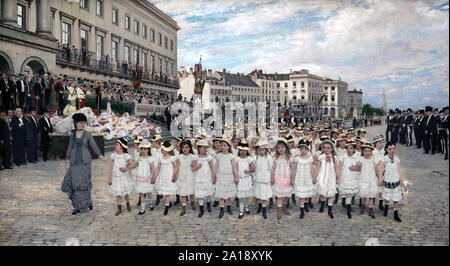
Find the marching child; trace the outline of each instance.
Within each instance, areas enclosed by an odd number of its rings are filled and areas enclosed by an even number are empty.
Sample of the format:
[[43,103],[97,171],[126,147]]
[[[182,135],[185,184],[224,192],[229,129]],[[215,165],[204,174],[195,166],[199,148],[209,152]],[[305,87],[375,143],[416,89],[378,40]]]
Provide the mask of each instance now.
[[158,163],[155,175],[152,180],[152,184],[154,184],[157,178],[159,185],[157,189],[158,193],[159,194],[165,197],[165,206],[164,215],[167,215],[170,207],[170,196],[176,194],[177,190],[177,182],[179,167],[179,162],[174,154],[174,145],[169,141],[165,141],[161,147],[161,153],[162,155]]
[[124,138],[121,138],[116,141],[115,152],[111,154],[111,163],[109,171],[108,185],[110,186],[110,192],[116,196],[117,203],[118,205],[118,209],[114,216],[119,216],[122,212],[122,198],[124,195],[128,212],[131,212],[131,207],[129,201],[129,195],[132,189],[132,185],[128,171],[132,168],[132,161],[131,157],[127,152],[128,147],[127,142]]
[[292,174],[293,167],[292,160],[293,159],[291,154],[287,143],[285,139],[281,139],[277,142],[276,149],[276,153],[274,162],[271,170],[271,174],[272,192],[277,198],[278,216],[278,220],[280,220],[282,215],[282,211],[287,215],[289,215],[286,205],[288,199],[291,195],[291,184],[294,178]]
[[369,199],[369,215],[371,218],[375,218],[373,211],[374,200],[378,192],[378,187],[382,182],[381,175],[377,176],[376,163],[372,155],[373,146],[369,143],[365,143],[361,146],[362,152],[362,158],[360,158],[361,163],[360,184],[360,189],[359,193],[362,200],[361,209],[361,214],[364,214],[365,203],[367,198]]
[[[139,146],[140,142],[144,139],[142,136],[136,136],[134,140],[134,147],[133,156],[132,158],[133,162],[137,162],[140,155],[140,150]],[[136,173],[137,169],[135,168],[134,167],[131,171],[131,179],[133,184],[133,188],[136,184]],[[141,199],[140,195],[138,201],[137,205],[138,207],[141,206]]]
[[231,203],[231,198],[235,197],[237,192],[236,189],[236,185],[238,182],[238,173],[233,169],[236,169],[235,162],[235,157],[232,153],[232,146],[231,142],[228,138],[224,138],[221,142],[221,153],[217,154],[216,159],[215,169],[216,181],[216,195],[220,200],[220,213],[218,217],[220,220],[224,214],[224,205],[226,199],[227,207],[227,212],[232,216]]
[[139,193],[141,205],[140,204],[141,209],[137,215],[143,215],[145,212],[145,196],[148,196],[149,202],[150,210],[153,210],[154,208],[152,200],[153,185],[151,183],[151,178],[155,175],[155,171],[153,162],[153,158],[151,156],[151,145],[148,140],[144,139],[139,145],[140,155],[136,161],[137,165],[136,172],[136,179],[135,192]]
[[315,188],[316,180],[315,171],[312,157],[310,153],[311,147],[311,142],[308,140],[301,139],[298,144],[300,154],[294,157],[294,166],[293,170],[295,174],[295,179],[293,183],[295,194],[299,199],[300,209],[300,214],[299,218],[302,219],[304,218],[304,211],[309,212],[308,205],[308,199],[315,195]]
[[[384,155],[384,138],[383,134],[378,136],[374,137],[373,142],[374,148],[373,152],[373,156],[375,160],[377,168],[377,173],[379,173],[379,166],[381,161],[383,161]],[[382,194],[382,188],[384,187],[379,187],[379,194],[378,192],[379,200],[379,208],[382,212],[384,210]]]
[[237,172],[239,178],[237,186],[237,196],[239,200],[239,205],[240,211],[238,219],[242,219],[244,215],[244,207],[246,214],[250,214],[249,207],[248,209],[249,200],[253,195],[253,190],[252,177],[250,173],[252,173],[255,171],[253,163],[253,159],[249,155],[249,148],[248,144],[245,140],[240,142],[238,146],[238,152],[239,156],[235,160],[235,165],[236,167],[235,172]]
[[321,206],[318,212],[322,213],[324,209],[325,201],[327,199],[328,207],[328,214],[331,219],[334,219],[334,214],[333,216],[332,210],[334,199],[337,192],[337,186],[339,183],[339,177],[337,174],[337,165],[336,154],[334,148],[334,144],[329,140],[324,140],[321,145],[322,153],[318,158],[316,162],[316,172],[318,172],[317,179],[318,182],[317,187],[318,194],[320,195],[320,202]]
[[338,146],[336,150],[337,157],[340,158],[346,155],[347,153],[346,147],[347,139],[345,134],[341,134],[337,140],[337,146]]
[[215,183],[213,159],[211,155],[207,153],[208,145],[207,140],[202,140],[197,143],[198,150],[198,154],[195,159],[192,165],[192,170],[195,174],[195,189],[194,193],[195,197],[199,200],[199,213],[198,218],[202,217],[204,213],[204,200],[207,199],[207,211],[211,213],[211,208],[209,199],[214,193],[214,188],[213,183]]
[[185,140],[180,143],[181,153],[182,154],[178,155],[178,160],[180,164],[180,172],[178,180],[178,189],[177,194],[181,196],[182,206],[182,210],[180,216],[186,215],[186,204],[188,196],[190,197],[191,201],[191,206],[192,210],[195,210],[194,194],[195,190],[195,176],[192,170],[192,166],[195,160],[195,156],[190,141]]
[[264,219],[267,219],[267,215],[266,211],[267,201],[272,198],[271,177],[271,168],[273,164],[273,160],[271,155],[269,154],[267,141],[263,140],[259,140],[256,145],[256,149],[257,155],[254,164],[256,169],[254,176],[254,194],[258,201],[259,201],[257,213],[260,213],[262,209],[262,215]]
[[398,222],[402,221],[398,214],[399,201],[403,199],[403,189],[405,186],[403,176],[401,171],[400,160],[395,154],[396,148],[396,143],[388,142],[385,147],[385,155],[383,160],[380,164],[380,168],[379,173],[380,177],[384,172],[383,179],[383,188],[382,193],[385,204],[383,216],[387,216],[388,213],[389,201],[393,201],[394,213],[394,220]]
[[[161,145],[163,142],[163,141],[162,137],[158,134],[157,134],[152,137],[152,144],[153,146],[151,150],[152,157],[154,158],[154,165],[157,166],[160,160],[162,155],[161,152]],[[158,191],[157,194],[155,205],[158,206],[162,197],[162,195],[159,195]],[[156,182],[155,187],[156,191],[160,190],[159,189],[159,184],[157,183]]]
[[347,141],[345,146],[346,148],[347,154],[339,158],[339,166],[338,171],[340,178],[339,187],[339,191],[342,196],[342,205],[347,211],[347,215],[350,220],[352,217],[351,213],[352,211],[351,205],[352,199],[359,191],[359,182],[360,158],[355,156],[356,143],[352,141]]

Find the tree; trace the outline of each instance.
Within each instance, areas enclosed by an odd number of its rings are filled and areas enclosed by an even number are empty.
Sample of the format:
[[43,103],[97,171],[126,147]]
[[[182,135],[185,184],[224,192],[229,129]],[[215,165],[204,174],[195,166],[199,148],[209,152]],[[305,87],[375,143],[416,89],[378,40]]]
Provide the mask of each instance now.
[[385,114],[382,108],[374,107],[369,104],[364,104],[363,107],[362,112],[367,115],[374,115],[383,116]]

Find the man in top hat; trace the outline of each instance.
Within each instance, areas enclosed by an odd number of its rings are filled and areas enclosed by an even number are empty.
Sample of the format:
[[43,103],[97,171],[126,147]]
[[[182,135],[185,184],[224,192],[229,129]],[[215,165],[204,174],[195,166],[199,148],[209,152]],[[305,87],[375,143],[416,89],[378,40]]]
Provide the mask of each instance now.
[[412,140],[413,122],[412,110],[413,109],[409,108],[406,111],[406,116],[404,120],[404,122],[406,129],[406,146],[411,146],[413,142]]
[[423,128],[424,126],[424,132],[423,145],[425,150],[424,154],[429,154],[431,148],[431,154],[435,154],[435,150],[436,146],[432,145],[432,140],[437,133],[437,122],[435,117],[433,116],[432,111],[432,107],[430,106],[426,106],[425,111],[426,115],[424,119]]
[[396,145],[397,141],[398,143],[400,130],[401,124],[401,114],[399,108],[395,109],[395,116],[391,119],[393,127],[391,142],[395,143]]
[[392,140],[393,123],[394,113],[392,109],[390,109],[389,112],[389,114],[386,119],[387,128],[386,129],[386,141],[390,141],[391,138]]
[[438,108],[434,108],[433,116],[434,116],[436,122],[437,134],[434,134],[432,138],[432,145],[434,146],[434,150],[437,152],[442,152],[442,146],[440,141],[439,134],[440,120],[439,110]]
[[443,115],[440,120],[439,135],[440,140],[443,145],[443,149],[445,152],[445,156],[444,160],[448,160],[449,154],[448,138],[449,124],[449,108],[448,106],[443,108]]
[[24,122],[26,134],[26,139],[25,150],[27,159],[29,163],[37,163],[38,159],[37,153],[38,139],[38,124],[36,118],[32,116],[30,112],[26,112],[24,118]]
[[19,79],[16,83],[18,88],[19,101],[19,105],[18,103],[19,108],[23,108],[24,110],[25,96],[28,89],[28,84],[24,79],[24,75],[22,74],[19,75]]
[[417,149],[418,149],[422,148],[422,144],[424,135],[424,130],[423,123],[424,115],[424,111],[423,109],[419,109],[414,120],[414,134],[416,139],[416,143]]
[[51,86],[52,85],[51,82],[50,77],[48,72],[47,74],[45,74],[43,79],[42,80],[42,84],[44,96],[43,99],[43,111],[46,112],[48,111],[48,106],[50,102]]
[[399,134],[399,138],[400,144],[406,144],[407,130],[406,123],[405,123],[407,112],[406,110],[403,110],[400,117],[400,125],[401,125]]
[[53,129],[49,116],[50,115],[46,112],[43,117],[39,120],[39,127],[41,135],[41,146],[43,153],[43,161],[47,161],[48,157],[48,152],[50,144],[50,138],[49,133],[53,133]]
[[25,156],[25,152],[26,134],[25,123],[22,111],[20,108],[16,108],[15,114],[12,118],[11,123],[13,138],[13,162],[18,166],[26,164]]
[[63,82],[61,77],[59,77],[56,82],[54,87],[56,95],[58,102],[58,113],[59,115],[63,115],[64,103],[64,91]]
[[1,103],[1,109],[0,111],[5,111],[6,113],[10,105],[10,98],[9,83],[9,79],[7,74],[6,73],[2,73],[2,79],[0,82],[0,96],[1,100],[0,105]]
[[42,78],[40,77],[38,77],[37,82],[34,84],[33,89],[33,94],[35,98],[33,100],[34,106],[35,111],[39,113],[37,114],[42,114],[42,92],[43,94]]

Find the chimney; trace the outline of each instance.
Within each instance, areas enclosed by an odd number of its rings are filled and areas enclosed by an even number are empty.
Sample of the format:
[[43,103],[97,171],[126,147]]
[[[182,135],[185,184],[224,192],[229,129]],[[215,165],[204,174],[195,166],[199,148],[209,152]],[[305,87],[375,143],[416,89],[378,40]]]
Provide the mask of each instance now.
[[226,70],[224,67],[222,73],[223,71],[223,80],[226,85],[227,80],[226,82]]
[[208,69],[208,77],[212,77],[212,69]]
[[259,79],[260,78],[261,80],[262,76],[262,73],[263,75],[262,70],[258,70],[257,74],[258,73],[257,75]]

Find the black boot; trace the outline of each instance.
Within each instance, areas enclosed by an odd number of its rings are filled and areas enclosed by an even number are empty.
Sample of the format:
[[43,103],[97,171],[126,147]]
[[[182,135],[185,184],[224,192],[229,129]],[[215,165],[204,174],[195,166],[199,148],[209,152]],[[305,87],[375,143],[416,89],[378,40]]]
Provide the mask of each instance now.
[[346,207],[347,209],[347,215],[350,220],[352,218],[351,211],[352,211],[351,206],[349,203]]
[[236,197],[234,200],[236,203],[236,208],[239,208],[239,198]]
[[92,210],[93,210],[93,206],[91,202],[88,206],[89,209]]
[[389,205],[385,205],[384,210],[384,211],[383,215],[386,216],[387,216],[389,207]]
[[308,204],[309,208],[313,209],[314,207],[312,203],[312,198],[309,198]]
[[213,211],[211,209],[211,203],[209,202],[207,202],[207,211],[209,212]]
[[171,200],[168,207],[171,208],[172,206]]
[[383,205],[383,200],[379,200],[379,210],[383,211],[384,210]]
[[155,206],[158,206],[160,203],[160,195],[157,195],[156,199]]
[[178,205],[180,202],[180,195],[177,194],[176,196],[176,200],[174,204],[174,206],[178,206]]
[[219,205],[219,201],[214,201],[213,207],[215,208],[216,207]]
[[331,219],[334,219],[334,216],[332,212],[332,206],[328,206],[328,214]]
[[300,207],[300,214],[299,218],[302,219],[304,218],[304,207]]
[[244,213],[239,213],[238,219],[242,219],[244,215]]
[[394,210],[394,220],[398,222],[402,222],[402,221],[398,215],[398,210]]
[[232,215],[233,214],[231,209],[231,205],[227,205],[227,213],[228,211],[229,215]]
[[273,206],[273,198],[270,198],[269,201],[269,208],[270,210]]
[[72,215],[75,215],[81,212],[80,211],[79,209],[74,209],[72,213]]
[[199,212],[198,217],[201,218],[203,216],[204,212],[204,206],[199,206]]
[[167,215],[168,213],[168,211],[170,207],[169,206],[165,206],[164,215]]
[[141,199],[140,196],[138,202],[136,206],[139,206],[137,207],[141,206]]
[[292,194],[291,196],[293,204],[294,204],[295,206],[296,202],[295,194]]
[[263,207],[262,210],[262,215],[264,219],[267,219],[266,208],[267,207]]
[[308,205],[309,202],[305,202],[304,205],[305,212],[309,213],[309,206],[308,208],[309,203]]
[[218,218],[219,219],[221,219],[223,217],[224,213],[224,207],[220,207],[220,212]]
[[356,196],[353,196],[351,201],[351,205],[354,205],[355,197]]
[[289,197],[287,200],[286,208],[289,208],[290,202]]
[[322,213],[324,210],[325,205],[325,201],[320,201],[320,206],[321,204],[319,211],[319,213]]
[[363,206],[362,205],[362,199],[360,197],[359,202],[359,207]]
[[258,206],[257,213],[259,214],[261,212],[262,208],[262,203],[259,203]]
[[337,204],[338,202],[339,197],[339,193],[336,193],[335,196],[334,204]]
[[342,198],[342,207],[345,208],[346,208],[346,198]]

